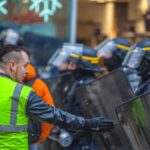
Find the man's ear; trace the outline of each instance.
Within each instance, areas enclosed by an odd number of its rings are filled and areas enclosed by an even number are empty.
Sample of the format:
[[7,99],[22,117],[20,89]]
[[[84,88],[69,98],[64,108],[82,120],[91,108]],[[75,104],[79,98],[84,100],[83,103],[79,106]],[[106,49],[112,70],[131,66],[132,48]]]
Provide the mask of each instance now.
[[16,69],[16,62],[14,61],[10,61],[8,67],[9,65],[9,68],[10,72],[14,72]]

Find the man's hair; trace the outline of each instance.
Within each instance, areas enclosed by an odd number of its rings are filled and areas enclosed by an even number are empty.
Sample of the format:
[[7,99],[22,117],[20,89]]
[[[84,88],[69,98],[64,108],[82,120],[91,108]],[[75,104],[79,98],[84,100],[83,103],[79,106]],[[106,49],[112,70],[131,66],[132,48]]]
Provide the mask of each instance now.
[[24,51],[29,57],[30,55],[30,54],[27,48],[14,45],[7,45],[0,48],[0,63],[3,62],[7,62],[13,59],[14,60],[18,62],[22,59],[21,56],[21,51]]

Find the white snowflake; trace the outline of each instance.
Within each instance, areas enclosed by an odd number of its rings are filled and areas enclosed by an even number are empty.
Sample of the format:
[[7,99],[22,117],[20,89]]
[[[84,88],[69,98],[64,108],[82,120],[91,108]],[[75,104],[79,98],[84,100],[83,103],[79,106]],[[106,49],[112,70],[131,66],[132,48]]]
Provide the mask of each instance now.
[[5,3],[6,5],[8,1],[7,0],[3,0],[1,1],[0,2],[0,12],[5,15],[8,13],[7,9],[4,7]]
[[[48,22],[49,18],[49,16],[55,15],[53,14],[56,12],[57,8],[61,8],[63,7],[61,3],[60,4],[59,0],[31,0],[32,3],[29,8],[31,10],[37,11],[35,12],[39,13],[39,16],[44,18],[44,21],[47,22]],[[40,10],[40,5],[43,4],[43,10]]]

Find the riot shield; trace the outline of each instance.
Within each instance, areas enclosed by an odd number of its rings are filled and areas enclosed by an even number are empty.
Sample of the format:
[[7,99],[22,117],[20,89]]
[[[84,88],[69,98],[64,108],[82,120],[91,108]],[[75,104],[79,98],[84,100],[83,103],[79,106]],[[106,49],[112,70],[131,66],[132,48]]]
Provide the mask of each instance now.
[[84,108],[84,113],[86,117],[93,117],[101,115],[111,118],[115,121],[117,121],[117,118],[114,110],[117,105],[120,104],[125,101],[132,98],[134,95],[131,88],[129,83],[125,74],[122,70],[116,70],[101,78],[95,80],[89,84],[88,85],[79,87],[76,91],[76,95],[78,100],[80,100],[83,110]]
[[68,92],[70,89],[72,85],[75,81],[75,80],[71,72],[66,72],[64,73],[63,73],[54,77],[47,79],[44,81],[46,82],[48,86],[51,91],[53,98],[54,98],[56,107],[58,107],[62,109],[63,109],[62,103],[64,99],[65,100],[66,97]]
[[150,148],[150,109],[150,92],[146,94],[135,98],[127,102],[120,105],[116,108],[116,112],[121,125],[127,136],[132,146],[132,149],[135,150],[149,150]]
[[[105,149],[116,149],[114,150],[120,149],[125,150],[130,149],[130,145],[128,144],[128,140],[122,129],[119,124],[115,113],[115,107],[125,101],[132,98],[134,95],[131,88],[129,83],[125,74],[122,70],[116,70],[101,78],[96,80],[85,86],[78,88],[76,92],[77,98],[80,101],[85,117],[89,118],[97,116],[104,116],[112,119],[115,123],[115,128],[112,132],[107,134],[103,134],[104,143],[106,144]],[[101,140],[101,139],[102,138],[98,139]]]

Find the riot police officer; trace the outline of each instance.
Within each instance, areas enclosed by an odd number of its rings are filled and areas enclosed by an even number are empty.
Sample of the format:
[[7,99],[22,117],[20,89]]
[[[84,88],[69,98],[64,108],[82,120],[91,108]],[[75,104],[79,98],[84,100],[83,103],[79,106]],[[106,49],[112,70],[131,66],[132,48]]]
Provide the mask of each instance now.
[[[69,97],[73,97],[71,98],[74,99],[75,89],[80,86],[83,85],[87,84],[91,82],[96,79],[95,72],[101,73],[105,70],[98,65],[99,61],[99,59],[96,54],[96,53],[92,48],[85,46],[82,44],[75,44],[65,43],[59,53],[57,51],[57,55],[55,55],[55,59],[53,56],[53,61],[49,61],[53,67],[57,67],[60,73],[62,72],[69,71],[71,72],[73,77],[75,80],[75,81],[72,85],[73,89],[74,88],[73,92],[69,94]],[[76,114],[80,114],[79,111],[79,105],[72,104],[74,103],[77,103],[77,100],[70,100],[70,98],[65,98],[68,99],[68,100],[64,102],[63,109],[66,108],[69,112],[73,112]],[[73,106],[68,106],[68,102],[71,105]],[[67,106],[65,106],[65,103],[67,103]]]
[[[99,59],[96,54],[96,53],[93,49],[82,44],[73,44],[65,43],[62,48],[59,52],[56,52],[55,57],[52,57],[53,60],[48,62],[54,67],[58,67],[59,72],[69,71],[67,70],[71,71],[72,75],[75,80],[74,81],[70,87],[64,100],[62,100],[62,109],[63,109],[71,113],[71,112],[75,114],[81,115],[81,113],[84,117],[84,113],[80,104],[80,103],[76,98],[75,93],[76,89],[81,86],[89,83],[96,79],[95,72],[103,73],[103,69],[98,65],[99,63]],[[84,149],[91,149],[96,148],[96,146],[91,144],[92,138],[92,134],[90,133],[74,133],[70,132],[73,137],[73,141],[72,145],[68,148],[69,150],[73,149],[77,150]]]
[[[126,111],[124,116],[125,122],[123,119],[122,121],[124,125],[125,126],[130,128],[127,131],[127,127],[125,132],[129,135],[129,139],[132,145],[133,145],[133,150],[135,146],[136,147],[140,149],[149,149],[150,142],[149,134],[150,136],[149,129],[149,105],[148,91],[150,91],[150,40],[146,39],[145,39],[136,43],[131,49],[127,55],[126,58],[123,63],[123,66],[133,71],[140,77],[140,80],[138,81],[138,85],[135,91],[135,94],[139,97],[137,97],[131,101],[129,101],[121,108]],[[127,111],[130,115],[125,115]],[[148,94],[144,95],[142,95],[146,93],[148,93]],[[130,136],[133,134],[135,136]],[[130,131],[130,135],[129,133],[128,131]],[[126,109],[123,108],[127,107],[126,108]],[[143,96],[138,96],[141,95]]]
[[130,48],[131,45],[130,44],[127,40],[118,37],[118,38],[107,39],[101,43],[95,48],[97,52],[98,58],[99,56],[102,62],[102,64],[101,65],[106,67],[108,71],[112,71],[120,67],[121,67],[122,61],[123,61],[125,56]]
[[107,39],[102,43],[98,46],[96,47],[97,53],[101,60],[101,65],[105,67],[106,67],[109,72],[114,70],[120,68],[124,71],[128,79],[130,84],[133,91],[134,92],[137,87],[138,83],[138,82],[140,78],[137,74],[135,69],[132,69],[124,65],[124,60],[125,62],[127,58],[128,60],[128,58],[127,54],[131,51],[129,51],[131,46],[129,42],[126,40],[122,38],[115,38],[111,39]]
[[143,40],[135,44],[132,48],[123,64],[123,66],[127,67],[133,70],[136,70],[137,74],[141,78],[138,85],[138,88],[137,88],[135,93],[138,95],[143,94],[148,91],[150,90],[150,40],[146,39],[147,40]]

